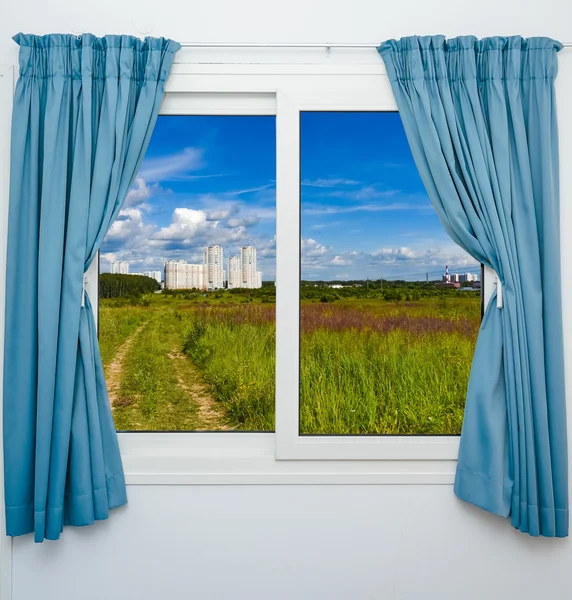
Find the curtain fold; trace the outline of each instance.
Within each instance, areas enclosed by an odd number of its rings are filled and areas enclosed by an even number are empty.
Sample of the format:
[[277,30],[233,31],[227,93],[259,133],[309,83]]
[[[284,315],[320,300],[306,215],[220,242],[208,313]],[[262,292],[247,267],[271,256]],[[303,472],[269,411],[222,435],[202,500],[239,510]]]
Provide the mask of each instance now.
[[469,382],[454,491],[459,498],[510,519],[514,527],[533,535],[564,537],[568,534],[568,478],[560,280],[558,146],[554,83],[561,44],[549,38],[496,37],[479,40],[470,35],[447,40],[442,36],[413,37],[386,41],[378,49],[384,62],[416,164],[439,218],[452,239],[477,260],[494,269],[502,285],[502,306],[491,299],[480,329]]
[[89,33],[80,37],[61,34],[41,36],[18,34],[20,75],[15,92],[12,133],[4,378],[4,446],[6,525],[8,536],[35,532],[35,542],[58,539],[65,524],[83,526],[108,517],[109,510],[127,502],[121,458],[106,390],[91,303],[83,291],[83,277],[122,205],[146,151],[164,94],[164,86],[179,44],[170,40],[114,35],[97,38]]

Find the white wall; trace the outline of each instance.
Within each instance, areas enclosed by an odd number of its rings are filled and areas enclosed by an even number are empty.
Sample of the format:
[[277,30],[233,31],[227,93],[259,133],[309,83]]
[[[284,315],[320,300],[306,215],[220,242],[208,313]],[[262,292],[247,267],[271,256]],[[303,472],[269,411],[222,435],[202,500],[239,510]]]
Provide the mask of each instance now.
[[[91,600],[177,598],[216,599],[454,599],[473,600],[559,598],[570,597],[572,586],[572,543],[568,540],[533,539],[513,531],[507,522],[456,501],[450,486],[129,486],[130,505],[117,511],[109,521],[84,530],[67,530],[60,542],[34,545],[29,536],[13,542],[13,600]],[[440,0],[402,0],[390,3],[379,0],[285,0],[215,0],[170,2],[89,0],[80,8],[70,0],[28,0],[3,6],[0,18],[0,63],[16,63],[16,47],[8,37],[20,30],[37,33],[77,31],[136,33],[134,19],[142,31],[154,27],[153,35],[165,35],[184,41],[302,42],[348,41],[373,42],[409,34],[546,35],[572,42],[572,3],[568,0]],[[572,224],[572,49],[561,52],[558,83],[562,176],[562,229],[567,233]],[[563,235],[564,298],[572,298],[572,235]],[[572,304],[568,301],[564,317],[568,388],[572,379]]]
[[95,528],[66,531],[63,541],[36,547],[29,538],[16,541],[14,548],[13,597],[18,600],[34,598],[76,600],[181,599],[348,600],[437,600],[565,599],[570,588],[570,543],[561,540],[533,539],[511,530],[503,521],[455,500],[448,486],[267,486],[131,486],[130,506]]

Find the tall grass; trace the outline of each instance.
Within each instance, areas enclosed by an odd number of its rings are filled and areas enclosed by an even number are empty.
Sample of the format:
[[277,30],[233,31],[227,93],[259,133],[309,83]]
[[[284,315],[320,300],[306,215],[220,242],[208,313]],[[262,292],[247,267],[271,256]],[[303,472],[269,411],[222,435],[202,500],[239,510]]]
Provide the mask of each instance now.
[[149,318],[149,311],[141,307],[126,306],[122,307],[116,307],[105,301],[101,301],[99,308],[99,344],[102,361],[105,367],[113,358],[119,347],[143,322]]
[[187,312],[183,320],[184,326],[182,341],[183,352],[199,367],[215,398],[223,402],[226,408],[229,420],[237,429],[270,431],[274,429],[275,380],[275,332],[273,307],[254,306],[205,308]]
[[399,305],[351,303],[329,306],[307,304],[303,306],[302,319],[300,390],[300,431],[304,434],[457,434],[461,429],[466,391],[479,323],[479,303],[473,299],[435,300]]
[[[300,389],[300,428],[302,434],[454,434],[459,432],[462,424],[465,396],[479,323],[479,303],[474,299],[433,300],[397,305],[380,302],[342,302],[332,305],[303,303],[302,322]],[[183,342],[184,351],[199,366],[215,397],[225,404],[231,421],[239,428],[269,430],[274,421],[275,315],[273,307],[203,306],[187,311]]]
[[[343,299],[334,303],[303,301],[301,322],[300,429],[303,434],[455,434],[461,430],[466,390],[480,319],[478,298],[433,298],[396,304],[374,299]],[[151,297],[151,307],[103,307],[100,314],[100,342],[106,363],[124,339],[145,320],[149,321],[136,340],[125,362],[118,405],[114,409],[117,427],[122,429],[192,429],[196,424],[196,409],[179,388],[170,353],[181,350],[190,359],[187,370],[178,373],[191,383],[197,376],[193,363],[215,399],[219,400],[226,413],[225,424],[240,430],[274,430],[274,405],[275,405],[275,309],[271,303],[229,303],[220,298],[216,303],[189,302],[186,298]],[[187,369],[179,358],[178,368]]]
[[462,422],[465,396],[474,343],[460,336],[443,333],[428,333],[421,336],[397,329],[386,333],[345,331],[335,332],[319,330],[303,337],[301,351],[300,427],[302,434],[386,434],[459,433]]
[[[197,428],[197,407],[190,396],[179,384],[179,367],[172,353],[179,345],[179,321],[172,310],[164,310],[150,319],[131,347],[123,366],[119,396],[114,405],[114,419],[117,430],[191,430]],[[191,386],[193,382],[188,380],[192,375],[187,373],[186,385]]]

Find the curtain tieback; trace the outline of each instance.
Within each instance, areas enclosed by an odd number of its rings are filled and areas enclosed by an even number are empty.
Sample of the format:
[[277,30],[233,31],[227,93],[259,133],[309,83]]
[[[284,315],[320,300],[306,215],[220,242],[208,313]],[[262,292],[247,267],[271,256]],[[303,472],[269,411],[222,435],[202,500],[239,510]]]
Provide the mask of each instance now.
[[85,307],[85,300],[86,288],[88,281],[87,273],[84,273],[83,278],[82,296],[81,301],[81,308]]
[[497,309],[502,309],[503,307],[503,292],[502,283],[498,275],[496,275],[495,280],[495,284],[497,287]]

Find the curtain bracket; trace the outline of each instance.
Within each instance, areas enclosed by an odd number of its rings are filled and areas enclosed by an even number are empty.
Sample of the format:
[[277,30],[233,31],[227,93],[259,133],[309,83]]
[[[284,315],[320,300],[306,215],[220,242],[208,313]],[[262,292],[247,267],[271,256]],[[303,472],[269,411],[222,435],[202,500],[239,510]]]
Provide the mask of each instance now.
[[81,308],[85,307],[85,301],[86,287],[88,283],[88,278],[87,273],[84,273],[83,280],[82,294],[81,303]]
[[495,284],[497,287],[497,309],[502,309],[503,307],[503,290],[502,283],[499,277],[496,274],[495,280]]

